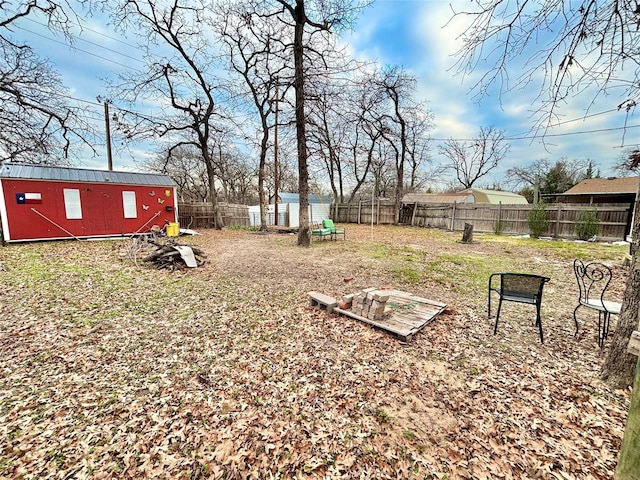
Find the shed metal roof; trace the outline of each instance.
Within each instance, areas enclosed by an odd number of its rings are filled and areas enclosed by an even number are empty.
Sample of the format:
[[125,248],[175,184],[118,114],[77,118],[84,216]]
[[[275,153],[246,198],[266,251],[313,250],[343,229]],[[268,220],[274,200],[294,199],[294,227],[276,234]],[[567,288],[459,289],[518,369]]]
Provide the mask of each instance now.
[[[286,204],[286,203],[299,204],[299,193],[292,193],[280,192],[278,195],[280,199],[281,203]],[[320,197],[319,195],[310,193],[308,196],[308,200],[310,204],[323,204],[327,205],[331,204],[331,200],[329,197],[325,196]]]
[[89,183],[102,183],[159,186],[175,186],[175,182],[167,175],[162,174],[115,171],[62,167],[45,165],[5,162],[0,167],[0,178],[61,181]]
[[471,203],[473,200],[468,193],[409,193],[404,195],[402,201],[407,204],[414,203]]
[[638,184],[640,177],[634,175],[633,177],[607,178],[596,178],[586,179],[579,183],[562,194],[563,195],[591,195],[602,194],[606,195],[615,194],[635,194],[638,189]]
[[473,195],[475,199],[474,203],[485,204],[528,204],[527,200],[524,196],[511,192],[495,190],[490,190],[470,188],[464,191]]
[[489,204],[527,204],[528,202],[524,196],[511,192],[470,188],[460,192],[436,194],[406,194],[403,198],[403,203],[414,203],[418,202],[431,203],[466,203]]

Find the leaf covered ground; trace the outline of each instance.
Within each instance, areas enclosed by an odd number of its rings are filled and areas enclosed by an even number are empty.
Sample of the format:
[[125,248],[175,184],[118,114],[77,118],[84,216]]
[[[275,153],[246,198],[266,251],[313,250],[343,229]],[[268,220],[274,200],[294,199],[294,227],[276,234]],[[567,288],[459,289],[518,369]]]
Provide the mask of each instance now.
[[[238,231],[204,231],[186,240],[206,251],[209,262],[202,268],[168,273],[130,260],[127,241],[33,243],[0,247],[0,434],[0,478],[95,478],[238,479],[242,478],[449,479],[515,478],[612,479],[628,409],[629,392],[611,390],[597,378],[605,353],[597,349],[595,316],[582,311],[580,335],[573,337],[573,310],[577,299],[572,258],[601,259],[615,268],[614,294],[621,297],[624,287],[624,246],[536,240],[488,235],[469,245],[459,243],[460,234],[423,229],[347,225],[347,241],[317,242],[310,248],[296,247],[296,236]],[[449,309],[407,343],[362,323],[309,308],[307,291],[316,290],[337,297],[365,288],[389,285],[448,304]],[[544,344],[540,344],[531,307],[506,303],[497,336],[486,316],[487,278],[495,271],[520,271],[551,276],[543,297]]]

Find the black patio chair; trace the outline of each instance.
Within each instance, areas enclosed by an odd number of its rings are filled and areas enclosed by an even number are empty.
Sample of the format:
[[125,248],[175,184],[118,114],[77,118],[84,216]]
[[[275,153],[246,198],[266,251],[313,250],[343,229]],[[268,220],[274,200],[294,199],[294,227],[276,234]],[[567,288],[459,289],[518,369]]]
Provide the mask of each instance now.
[[578,259],[574,261],[574,271],[579,289],[579,302],[574,311],[574,320],[576,329],[574,336],[578,334],[579,328],[576,314],[579,308],[584,306],[593,310],[598,311],[598,344],[601,349],[609,332],[611,315],[618,315],[621,310],[621,303],[604,299],[612,277],[612,273],[610,267],[602,263],[598,262],[585,263]]
[[[491,300],[492,292],[499,294],[499,300],[494,329],[494,335],[497,331],[499,318],[503,301],[530,304],[536,306],[536,321],[535,325],[539,328],[539,332],[541,343],[544,341],[540,310],[544,284],[550,281],[550,278],[538,275],[518,273],[494,273],[489,278],[488,301],[488,318],[491,319]],[[499,286],[497,279],[495,281],[493,277],[499,277]]]

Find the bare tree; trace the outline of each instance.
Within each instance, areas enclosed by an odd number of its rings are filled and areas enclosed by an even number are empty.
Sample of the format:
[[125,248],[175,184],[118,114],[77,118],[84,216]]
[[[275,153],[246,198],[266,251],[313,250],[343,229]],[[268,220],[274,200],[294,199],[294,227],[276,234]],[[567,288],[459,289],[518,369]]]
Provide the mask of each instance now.
[[0,163],[5,160],[15,160],[42,163],[66,163],[66,159],[87,150],[95,155],[96,131],[84,120],[86,107],[73,106],[67,90],[51,64],[40,56],[30,46],[18,42],[13,38],[12,30],[24,18],[38,14],[46,15],[50,31],[67,34],[72,20],[77,19],[76,14],[67,2],[58,2],[42,0],[32,0],[24,2],[0,2],[0,103],[2,107],[0,118]]
[[425,106],[420,104],[409,112],[407,135],[407,159],[410,170],[409,179],[408,190],[415,191],[423,187],[426,181],[423,170],[426,164],[430,162],[430,131],[433,127],[433,114],[427,110]]
[[396,176],[394,197],[398,213],[404,192],[405,175],[404,173],[407,162],[408,152],[408,129],[407,120],[409,107],[407,107],[416,83],[416,79],[402,69],[395,67],[380,72],[377,83],[383,97],[390,101],[390,109],[381,116],[382,137],[390,144],[392,153],[395,160],[395,170]]
[[374,163],[381,163],[379,143],[382,138],[382,131],[378,120],[381,115],[378,109],[380,105],[379,93],[375,86],[373,76],[364,75],[360,80],[355,80],[355,90],[350,99],[352,116],[346,123],[353,126],[353,131],[348,139],[349,158],[350,162],[348,172],[356,181],[349,195],[350,200],[355,199],[359,191],[365,184]]
[[468,142],[452,139],[447,140],[440,148],[440,152],[450,160],[451,164],[449,168],[453,170],[459,183],[465,188],[471,188],[476,181],[495,169],[508,152],[510,147],[504,140],[504,133],[491,127],[481,127],[478,136],[473,140]]
[[345,158],[348,148],[347,139],[350,133],[352,125],[344,120],[350,116],[347,110],[347,103],[341,96],[340,88],[332,88],[316,95],[310,106],[309,119],[309,140],[311,156],[319,158],[322,164],[322,170],[327,176],[335,201],[342,203],[345,199]]
[[142,165],[145,169],[169,175],[178,186],[178,190],[181,201],[205,201],[209,196],[209,186],[208,177],[205,166],[199,156],[199,152],[192,146],[184,146],[173,148],[161,153],[151,160],[142,162]]
[[[636,2],[629,0],[599,2],[595,0],[580,2],[545,0],[538,2],[524,2],[493,0],[481,0],[473,11],[462,11],[457,14],[471,19],[471,24],[460,37],[464,43],[457,53],[459,72],[482,71],[481,76],[475,85],[477,94],[483,97],[491,85],[499,84],[501,92],[530,87],[531,82],[541,81],[536,127],[544,129],[555,121],[557,107],[574,95],[593,95],[616,93],[618,107],[628,109],[635,107],[639,89],[640,39],[637,27],[639,14]],[[538,35],[544,35],[545,42],[537,43]],[[524,68],[520,63],[522,58],[527,59]],[[514,70],[510,70],[511,63],[517,63]],[[490,65],[488,69],[479,65]]]
[[311,233],[309,225],[308,206],[309,185],[307,141],[306,133],[305,92],[305,55],[312,53],[305,46],[305,28],[311,28],[316,32],[338,30],[347,26],[354,20],[355,13],[361,8],[363,4],[346,0],[270,0],[280,6],[283,13],[287,13],[294,25],[293,47],[295,102],[296,136],[298,148],[298,168],[299,186],[298,190],[300,201],[298,245],[303,246],[309,246],[311,242]]
[[[130,129],[130,137],[149,135],[166,140],[171,146],[168,151],[184,146],[192,146],[196,148],[206,168],[209,185],[209,193],[214,212],[214,228],[223,228],[223,221],[218,206],[216,158],[224,136],[229,134],[220,126],[226,119],[218,105],[217,98],[224,94],[215,74],[217,56],[210,43],[210,32],[205,30],[204,16],[210,11],[208,5],[199,1],[173,0],[161,3],[151,0],[123,0],[107,4],[113,13],[114,22],[122,29],[136,32],[143,40],[142,46],[149,60],[145,70],[121,76],[121,83],[111,89],[119,95],[132,102],[143,99],[153,100],[164,99],[165,115],[150,117],[138,116],[133,119],[124,117],[121,121],[136,123]],[[162,45],[162,50],[154,49],[156,45]],[[168,53],[161,57],[160,51]]]
[[273,126],[276,103],[285,95],[291,74],[285,61],[286,51],[282,38],[286,33],[286,29],[281,22],[276,22],[271,18],[258,15],[233,3],[224,9],[222,25],[222,39],[229,54],[229,60],[232,71],[241,77],[245,86],[245,91],[251,99],[255,111],[258,115],[260,137],[259,148],[258,188],[260,211],[260,230],[267,231],[266,210],[267,199],[265,185],[267,153],[270,147],[270,132]]
[[234,203],[247,204],[253,204],[257,200],[255,180],[257,171],[256,167],[249,162],[241,153],[228,147],[220,151],[217,163],[217,167],[225,201]]

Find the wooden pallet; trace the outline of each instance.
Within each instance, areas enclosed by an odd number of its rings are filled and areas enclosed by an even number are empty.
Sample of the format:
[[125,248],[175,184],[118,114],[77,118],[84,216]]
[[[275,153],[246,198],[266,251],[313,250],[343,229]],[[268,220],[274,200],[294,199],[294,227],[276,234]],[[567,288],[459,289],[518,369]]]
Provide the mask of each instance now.
[[333,311],[366,323],[394,334],[404,341],[410,340],[413,335],[418,332],[435,319],[435,317],[444,311],[446,304],[414,295],[410,293],[397,290],[384,290],[390,297],[386,304],[392,311],[391,316],[383,320],[378,321],[357,315],[349,310],[341,309],[334,306]]

